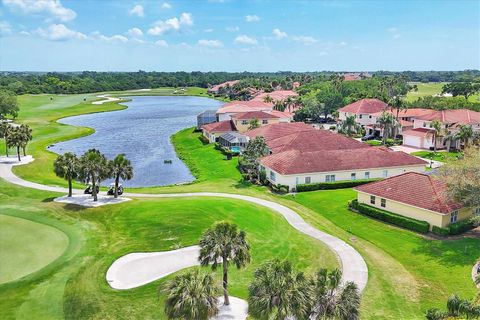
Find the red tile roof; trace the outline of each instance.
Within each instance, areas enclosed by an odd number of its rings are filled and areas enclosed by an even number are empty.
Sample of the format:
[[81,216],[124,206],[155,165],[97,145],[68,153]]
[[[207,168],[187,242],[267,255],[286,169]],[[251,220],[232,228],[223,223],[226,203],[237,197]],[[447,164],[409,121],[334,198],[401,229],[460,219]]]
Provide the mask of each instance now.
[[311,126],[306,124],[302,122],[292,122],[290,123],[283,123],[271,124],[264,126],[245,132],[245,136],[246,135],[253,139],[258,136],[263,136],[267,142],[270,140],[285,136],[294,133],[302,131],[315,131],[316,129]]
[[240,113],[233,115],[232,114],[232,119],[240,120],[257,119],[278,119],[279,117],[273,114],[261,111],[251,111],[249,112]]
[[227,86],[231,87],[240,81],[238,80],[232,80],[234,81],[229,81],[216,85],[215,85],[209,89],[208,90],[208,91],[213,92],[217,92],[219,91],[221,87],[227,87]]
[[[399,118],[415,118],[421,115],[427,114],[432,112],[432,110],[430,109],[416,108],[412,108],[408,109],[400,110],[399,114]],[[387,109],[389,110],[385,110],[385,111],[394,115],[395,116],[397,115],[396,110],[397,109],[390,110],[392,109]],[[374,113],[371,115],[375,117],[379,117],[382,115],[383,111],[378,112]]]
[[310,151],[350,149],[369,148],[369,145],[366,144],[339,134],[334,133],[327,130],[309,130],[307,131],[301,131],[293,133],[274,139],[267,140],[266,142],[270,150],[274,153],[290,150],[297,150],[309,152]]
[[228,120],[225,121],[215,122],[208,124],[202,126],[202,130],[203,129],[210,133],[217,132],[226,132],[237,131],[232,121]]
[[299,96],[298,95],[295,91],[289,90],[275,90],[277,91],[261,93],[251,100],[252,101],[263,101],[263,100],[266,96],[270,96],[273,100],[283,100],[289,97]]
[[453,110],[440,110],[442,111],[431,110],[430,112],[416,117],[417,119],[429,121],[437,120],[446,123],[471,124],[475,124],[480,123],[480,112],[477,112],[466,109],[457,109]]
[[308,151],[303,152],[299,150],[289,150],[267,156],[261,159],[261,163],[265,166],[283,175],[313,173],[363,169],[366,170],[376,168],[385,168],[414,165],[426,165],[426,162],[418,158],[399,151],[393,151],[387,148],[377,147],[370,147],[366,148],[337,150],[324,150],[308,152]]
[[462,207],[461,204],[446,200],[446,184],[435,177],[425,174],[409,172],[380,181],[367,184],[354,188],[361,192],[396,201],[417,207],[422,208],[444,214],[447,214]]
[[407,130],[402,132],[403,137],[404,136],[406,135],[410,136],[423,137],[427,137],[432,135],[434,131],[426,128],[414,128],[416,129]]
[[360,100],[345,106],[339,109],[339,112],[345,112],[359,114],[371,114],[383,111],[388,107],[388,104],[378,99],[362,99]]
[[260,111],[267,111],[272,110],[272,106],[261,101],[255,101],[251,100],[249,101],[234,101],[224,104],[221,108],[217,110],[217,114],[224,113],[237,113],[241,112]]

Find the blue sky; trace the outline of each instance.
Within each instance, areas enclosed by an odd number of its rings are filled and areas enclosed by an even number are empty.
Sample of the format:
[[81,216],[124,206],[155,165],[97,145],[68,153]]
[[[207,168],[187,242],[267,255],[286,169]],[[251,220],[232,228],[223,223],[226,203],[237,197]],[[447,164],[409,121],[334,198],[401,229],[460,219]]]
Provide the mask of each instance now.
[[449,70],[480,69],[480,1],[288,1],[243,1],[237,0],[175,1],[43,0],[0,0],[0,70],[61,71],[95,70],[100,71],[198,71],[269,71],[290,70],[294,71],[345,70],[357,71],[392,70]]

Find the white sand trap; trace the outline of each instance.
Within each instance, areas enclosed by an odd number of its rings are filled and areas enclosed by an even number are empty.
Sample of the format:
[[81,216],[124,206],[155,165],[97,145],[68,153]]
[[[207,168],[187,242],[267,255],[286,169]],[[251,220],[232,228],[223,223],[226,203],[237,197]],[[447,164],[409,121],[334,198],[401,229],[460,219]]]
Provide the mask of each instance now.
[[86,194],[74,194],[72,197],[64,196],[53,199],[56,202],[71,204],[87,207],[97,207],[105,205],[116,204],[124,202],[131,200],[130,198],[119,197],[115,199],[113,196],[98,195],[98,201],[93,201],[93,196]]
[[216,317],[213,317],[212,320],[243,320],[247,318],[248,312],[248,304],[245,300],[238,298],[230,296],[229,297],[230,304],[227,306],[223,304],[224,299],[223,296],[218,298],[219,304],[219,312]]
[[183,269],[194,266],[199,264],[198,258],[200,250],[198,246],[189,246],[181,249],[161,252],[141,253],[132,253],[122,256],[114,262],[107,271],[106,275],[106,279],[110,286],[115,289],[129,289],[141,286],[164,277],[170,274]]
[[92,102],[92,104],[97,105],[104,104],[102,103],[117,101],[122,100],[119,98],[112,97],[105,95],[99,95],[98,98],[104,98],[104,100],[101,100]]

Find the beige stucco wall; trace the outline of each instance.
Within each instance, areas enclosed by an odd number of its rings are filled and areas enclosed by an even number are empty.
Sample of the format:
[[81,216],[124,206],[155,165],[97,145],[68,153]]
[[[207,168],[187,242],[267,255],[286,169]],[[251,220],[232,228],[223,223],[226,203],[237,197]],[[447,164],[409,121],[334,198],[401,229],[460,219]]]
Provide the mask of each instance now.
[[356,122],[361,125],[366,125],[375,124],[377,119],[369,114],[358,114],[346,112],[339,112],[339,120],[343,121],[346,120],[347,116],[355,116]]
[[210,133],[204,129],[202,129],[202,135],[208,139],[209,141],[209,143],[215,143],[217,138],[223,134],[232,131],[218,132],[214,132]]
[[[325,172],[310,173],[290,175],[282,175],[265,166],[265,168],[267,175],[267,180],[268,178],[272,184],[279,184],[288,185],[290,189],[295,188],[297,184],[305,184],[305,177],[310,177],[312,183],[326,182],[326,175],[330,175],[335,174],[335,181],[351,180],[351,174],[356,172],[356,180],[365,179],[365,172],[370,172],[370,179],[377,178],[386,178],[383,174],[384,170],[387,170],[387,177],[395,176],[407,172],[417,172],[421,173],[425,172],[425,165],[415,165],[413,166],[397,167],[368,169]],[[275,180],[270,179],[270,173],[272,170],[275,174]]]
[[[445,227],[450,224],[451,213],[447,214],[443,214],[425,209],[420,208],[396,201],[388,199],[386,199],[386,207],[381,207],[381,197],[376,196],[375,204],[370,204],[370,196],[372,195],[362,192],[357,192],[357,198],[359,203],[362,203],[381,209],[407,217],[428,222],[430,226]],[[469,208],[463,208],[459,210],[457,221],[460,221],[468,218],[472,216],[472,210]]]
[[[250,120],[246,120],[246,124],[242,124],[242,121],[244,120],[234,120],[235,127],[236,127],[238,131],[243,133],[244,132],[248,131],[249,127],[249,121],[252,120],[251,118]],[[264,125],[279,123],[280,118],[276,118],[274,119],[258,119],[259,126],[266,126]],[[263,121],[265,121],[268,123],[263,123]]]

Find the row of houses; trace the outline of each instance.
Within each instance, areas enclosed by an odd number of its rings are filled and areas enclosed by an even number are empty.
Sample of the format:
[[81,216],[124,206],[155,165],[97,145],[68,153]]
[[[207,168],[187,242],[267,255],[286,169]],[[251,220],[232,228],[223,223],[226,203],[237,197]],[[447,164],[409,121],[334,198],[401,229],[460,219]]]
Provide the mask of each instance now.
[[[400,124],[398,134],[402,136],[404,145],[422,149],[429,149],[434,147],[434,142],[438,149],[447,147],[447,142],[445,138],[439,137],[434,141],[432,123],[434,120],[441,122],[443,131],[448,131],[452,133],[458,131],[461,125],[470,125],[474,131],[480,130],[480,113],[466,109],[444,110],[437,110],[417,108],[413,108],[401,110],[398,113],[381,100],[375,99],[362,99],[339,109],[339,122],[345,121],[347,117],[354,116],[357,123],[366,129],[366,133],[378,136],[382,136],[382,129],[378,124],[378,120],[384,112],[390,113],[397,117]],[[453,147],[458,148],[461,141],[455,141]]]

